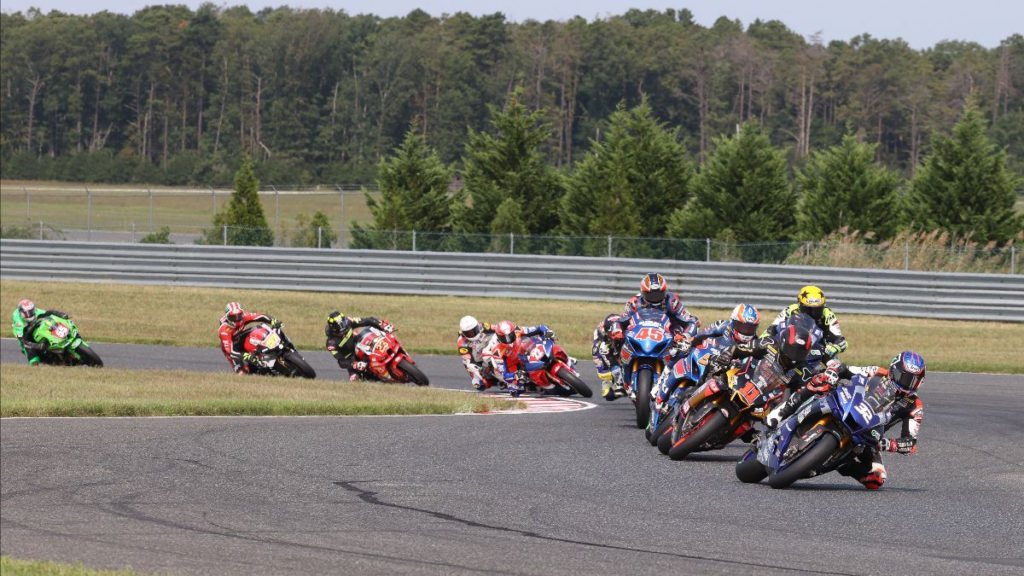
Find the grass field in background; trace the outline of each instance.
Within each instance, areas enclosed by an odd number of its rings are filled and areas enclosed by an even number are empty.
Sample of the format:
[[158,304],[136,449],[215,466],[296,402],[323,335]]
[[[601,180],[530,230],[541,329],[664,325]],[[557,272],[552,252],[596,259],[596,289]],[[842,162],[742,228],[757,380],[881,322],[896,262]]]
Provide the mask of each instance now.
[[495,398],[465,392],[403,385],[325,380],[313,380],[260,376],[240,377],[232,373],[209,373],[174,371],[74,368],[0,363],[0,416],[183,416],[266,415],[289,416],[314,415],[382,415],[477,413],[517,407],[515,399]]
[[[32,298],[41,307],[59,309],[71,313],[87,341],[218,347],[217,328],[226,302],[236,300],[249,310],[271,314],[286,323],[284,329],[300,349],[324,349],[323,329],[328,312],[337,309],[354,316],[372,315],[392,321],[398,328],[397,337],[411,353],[454,354],[459,318],[469,313],[486,322],[507,319],[523,324],[543,323],[552,328],[569,353],[585,361],[589,359],[593,329],[608,313],[621,311],[621,304],[569,301],[275,291],[93,283],[13,281],[0,279],[0,310],[9,317],[20,298]],[[924,355],[930,370],[977,372],[1024,373],[1020,350],[1024,349],[1024,325],[1011,323],[938,320],[843,314],[841,300],[832,303],[851,346],[842,358],[850,364],[881,364],[903,349],[912,349]],[[727,316],[728,311],[698,308],[690,309],[706,324]],[[771,322],[777,310],[762,310],[763,323]]]
[[133,571],[129,568],[114,571],[104,570],[96,570],[87,568],[80,564],[69,564],[31,560],[16,559],[9,556],[0,556],[0,573],[4,576],[139,576],[139,573]]

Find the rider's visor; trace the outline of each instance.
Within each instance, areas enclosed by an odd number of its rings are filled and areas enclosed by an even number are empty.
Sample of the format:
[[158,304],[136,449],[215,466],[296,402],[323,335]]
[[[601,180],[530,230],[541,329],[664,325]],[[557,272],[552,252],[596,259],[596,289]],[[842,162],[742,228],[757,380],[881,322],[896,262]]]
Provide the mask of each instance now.
[[480,334],[481,330],[481,327],[478,323],[478,325],[469,330],[465,330],[460,333],[468,339],[474,338]]

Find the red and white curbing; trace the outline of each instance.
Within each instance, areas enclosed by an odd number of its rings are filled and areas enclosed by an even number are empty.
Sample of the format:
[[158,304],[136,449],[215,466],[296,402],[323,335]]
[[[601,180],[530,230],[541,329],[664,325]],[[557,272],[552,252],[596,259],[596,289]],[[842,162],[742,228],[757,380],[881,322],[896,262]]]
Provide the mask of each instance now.
[[[525,409],[516,409],[498,410],[481,414],[491,415],[504,414],[526,414],[571,412],[595,408],[595,404],[579,400],[558,397],[544,396],[521,396],[515,399],[526,405]],[[489,394],[489,396],[497,398],[511,398],[506,394]]]

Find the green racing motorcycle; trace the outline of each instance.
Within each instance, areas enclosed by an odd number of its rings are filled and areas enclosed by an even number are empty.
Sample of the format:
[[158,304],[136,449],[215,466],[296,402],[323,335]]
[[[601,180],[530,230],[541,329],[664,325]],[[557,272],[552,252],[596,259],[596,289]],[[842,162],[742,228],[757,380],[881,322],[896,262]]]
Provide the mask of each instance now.
[[76,325],[71,319],[50,315],[35,319],[26,326],[25,331],[36,343],[44,345],[39,358],[41,363],[53,365],[81,365],[101,367],[103,363],[99,356],[81,337]]

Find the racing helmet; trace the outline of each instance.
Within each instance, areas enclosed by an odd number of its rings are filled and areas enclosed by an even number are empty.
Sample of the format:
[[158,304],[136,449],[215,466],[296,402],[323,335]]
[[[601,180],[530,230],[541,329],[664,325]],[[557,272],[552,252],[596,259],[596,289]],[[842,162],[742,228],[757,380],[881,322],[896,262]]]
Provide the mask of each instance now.
[[808,285],[802,288],[798,295],[798,301],[800,310],[809,315],[816,320],[820,319],[823,313],[826,302],[826,298],[823,292],[818,286]]
[[241,328],[244,324],[244,320],[245,312],[239,302],[230,302],[225,307],[225,321],[230,325],[236,329]]
[[912,351],[903,351],[892,359],[889,368],[889,378],[903,394],[914,394],[925,379],[925,362],[922,356]]
[[467,339],[472,339],[477,337],[482,331],[482,326],[475,317],[469,315],[461,317],[459,325],[460,334]]
[[495,335],[498,341],[504,344],[510,344],[514,343],[517,337],[516,330],[517,328],[515,324],[506,320],[502,320],[494,327]]
[[758,310],[752,305],[741,303],[734,308],[730,316],[732,336],[736,342],[747,343],[754,339],[758,330],[760,318]]
[[641,295],[644,301],[651,305],[659,305],[664,301],[668,287],[664,277],[657,273],[650,273],[645,275],[641,282]]
[[804,326],[799,323],[792,323],[783,327],[779,335],[780,339],[779,361],[785,368],[790,369],[805,361],[809,353],[812,339],[809,330]]
[[36,309],[34,302],[28,299],[22,299],[18,304],[18,311],[21,317],[25,320],[31,320],[35,317]]
[[339,335],[347,332],[351,327],[351,322],[348,317],[339,311],[335,310],[328,315],[327,324],[327,332],[331,335]]
[[612,313],[608,315],[604,320],[602,324],[605,332],[611,339],[616,340],[624,339],[624,333],[623,329],[624,319],[621,315]]

